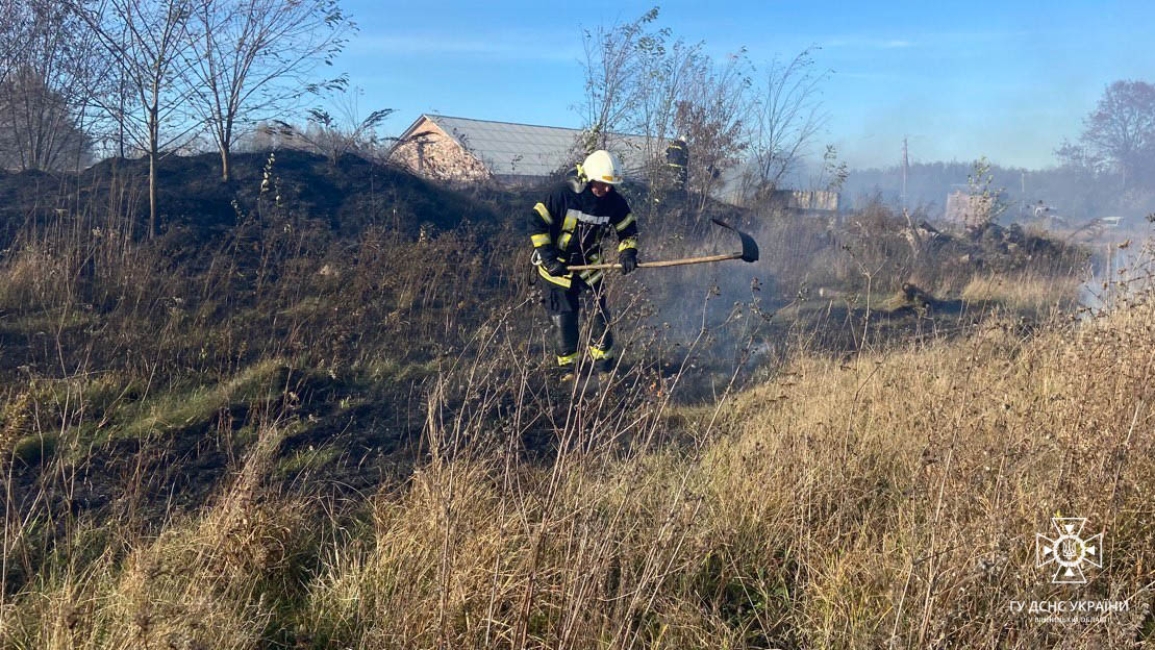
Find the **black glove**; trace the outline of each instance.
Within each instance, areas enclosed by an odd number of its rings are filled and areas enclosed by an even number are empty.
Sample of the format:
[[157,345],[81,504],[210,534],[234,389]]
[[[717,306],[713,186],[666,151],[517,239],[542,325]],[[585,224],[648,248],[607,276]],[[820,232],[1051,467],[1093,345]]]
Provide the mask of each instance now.
[[621,269],[622,275],[627,275],[635,270],[638,266],[637,255],[637,250],[633,248],[627,248],[619,254],[619,261],[621,265]]
[[552,276],[558,277],[566,275],[569,271],[560,258],[560,255],[556,249],[552,247],[544,247],[540,252],[541,266]]

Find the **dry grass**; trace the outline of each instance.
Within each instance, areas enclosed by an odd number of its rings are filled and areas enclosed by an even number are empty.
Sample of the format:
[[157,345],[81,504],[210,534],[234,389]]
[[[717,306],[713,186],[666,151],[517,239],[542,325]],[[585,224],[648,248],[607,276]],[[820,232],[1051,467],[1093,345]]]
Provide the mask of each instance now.
[[971,278],[960,292],[961,299],[968,302],[981,303],[997,303],[1009,311],[1038,320],[1049,320],[1058,314],[1071,311],[1073,297],[1078,296],[1079,280],[1070,276],[1051,276],[1034,273],[1018,273],[1014,274],[988,274]]
[[[378,501],[373,547],[318,583],[311,609],[318,621],[346,621],[351,643],[368,646],[533,647],[1037,647],[1140,648],[1150,641],[1155,525],[1151,379],[1155,376],[1155,309],[1144,306],[1086,326],[1025,339],[1010,324],[992,323],[965,341],[858,359],[848,364],[801,357],[779,379],[729,401],[722,433],[704,438],[695,450],[660,449],[606,462],[583,456],[564,473],[472,461],[441,465],[418,476],[404,494]],[[1106,565],[1083,587],[1052,586],[1049,569],[1035,568],[1034,540],[1058,513],[1089,518],[1092,531],[1105,531]],[[1011,610],[1012,600],[1127,600],[1130,611],[1074,627],[1044,623]]]
[[[739,412],[741,434],[723,452],[729,494],[743,494],[754,482],[779,488],[757,504],[762,518],[790,528],[807,573],[800,626],[811,631],[808,646],[877,647],[893,642],[898,647],[955,646],[1037,647],[1075,638],[1075,647],[1129,647],[1150,603],[1152,518],[1149,494],[1155,475],[1150,434],[1151,355],[1150,309],[1119,315],[1077,331],[1060,330],[1025,341],[1011,326],[992,324],[965,342],[855,361],[845,366],[807,359],[795,365],[791,379],[754,390]],[[1033,562],[1034,533],[1049,533],[1049,518],[1058,512],[1087,518],[1108,536],[1108,566],[1085,590],[1053,588]],[[1132,616],[1071,631],[1038,624],[1009,612],[1010,601],[1080,598],[1132,599]]]
[[[427,431],[435,454],[411,479],[371,498],[369,526],[351,531],[292,500],[260,490],[275,443],[258,444],[218,504],[192,520],[170,523],[159,537],[127,539],[121,560],[103,556],[88,565],[66,567],[6,606],[4,638],[7,647],[68,648],[201,647],[258,648],[277,638],[306,647],[845,647],[1142,647],[1149,641],[1155,534],[1152,392],[1155,309],[1139,307],[1075,329],[1063,328],[1028,338],[1009,323],[992,322],[968,339],[847,361],[797,357],[778,379],[722,402],[718,409],[680,409],[677,415],[693,443],[632,448],[598,441],[627,423],[621,415],[561,425],[559,433],[589,442],[543,466],[516,459],[517,440],[492,439],[479,447],[481,420],[431,418]],[[1034,533],[1047,533],[1054,514],[1089,517],[1092,529],[1105,531],[1106,564],[1085,587],[1052,587],[1048,570],[1034,567]],[[1010,609],[1011,600],[1127,599],[1130,612],[1075,627],[1041,623]],[[300,594],[278,604],[276,593]]]
[[198,517],[166,521],[157,536],[142,535],[125,520],[82,521],[24,596],[8,606],[0,630],[3,647],[56,649],[85,648],[258,648],[285,633],[270,633],[269,625],[282,598],[292,597],[300,562],[315,544],[305,504],[287,499],[269,499],[259,486],[270,470],[281,431],[271,428],[260,431],[258,442],[211,506]]
[[[86,249],[80,228],[32,237],[4,268],[16,280],[0,292],[0,306],[48,325],[31,345],[28,386],[6,389],[0,411],[0,473],[4,478],[4,588],[0,590],[0,648],[685,648],[1146,647],[1155,631],[1150,611],[1155,573],[1155,414],[1155,305],[1137,299],[1108,316],[1078,323],[1056,319],[1028,329],[1016,318],[988,318],[966,336],[841,357],[796,349],[767,381],[735,394],[733,375],[711,378],[712,400],[692,407],[673,403],[670,389],[694,381],[700,345],[729,352],[741,367],[758,332],[755,311],[735,307],[723,282],[711,331],[707,307],[686,318],[685,364],[674,378],[657,373],[656,325],[621,337],[634,364],[614,389],[586,394],[543,391],[535,363],[545,346],[530,335],[517,260],[500,247],[470,257],[468,231],[410,243],[374,229],[346,248],[324,249],[283,218],[242,226],[193,282],[167,273],[157,252],[109,237]],[[321,428],[325,420],[385,426],[361,405],[381,396],[337,381],[356,374],[404,389],[417,406],[382,405],[422,434],[401,477],[379,477],[372,492],[306,485],[313,467],[286,473],[286,458],[333,458],[356,465],[369,443],[333,451],[349,439]],[[1052,586],[1048,569],[1035,568],[1034,542],[1056,513],[1084,517],[1105,536],[1105,564],[1084,587]],[[148,475],[217,445],[230,455],[209,499],[190,507],[145,508],[146,494],[165,495]],[[1007,273],[970,279],[964,298],[1013,304],[1016,311],[1049,316],[1071,288],[1067,281]],[[838,270],[882,295],[909,277],[910,265],[877,266],[908,245],[898,239],[869,248],[867,236]],[[1051,599],[1127,600],[1128,612],[1074,627],[1042,622],[1010,603]],[[72,508],[93,466],[121,452],[116,499],[104,509]],[[306,411],[302,368],[325,378],[332,410]],[[795,240],[808,253],[828,243],[823,231],[807,228]],[[64,453],[21,451],[20,440],[50,440]],[[624,300],[615,302],[629,320],[648,308]],[[42,271],[74,278],[73,284],[44,283]],[[313,448],[291,438],[326,430]],[[249,421],[234,427],[232,410],[243,405]],[[164,445],[177,436],[199,437],[182,447]],[[476,290],[495,271],[502,277],[485,291]],[[744,300],[758,288],[730,286]],[[792,291],[815,278],[790,277]],[[68,243],[67,256],[42,252]]]

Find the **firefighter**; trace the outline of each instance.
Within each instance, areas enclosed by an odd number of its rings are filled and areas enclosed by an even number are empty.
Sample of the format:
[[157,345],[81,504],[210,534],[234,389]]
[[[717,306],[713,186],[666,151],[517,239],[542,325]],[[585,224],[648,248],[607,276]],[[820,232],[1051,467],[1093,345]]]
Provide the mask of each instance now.
[[687,168],[689,161],[689,146],[684,136],[680,136],[667,147],[666,154],[667,166],[670,172],[672,187],[675,192],[685,192],[687,177]]
[[532,257],[544,304],[555,334],[556,372],[560,380],[567,381],[575,378],[579,349],[579,317],[583,295],[595,310],[588,352],[596,370],[603,373],[612,371],[616,362],[610,320],[602,283],[604,271],[600,270],[569,271],[567,265],[596,264],[602,262],[602,237],[612,230],[618,239],[618,258],[623,276],[637,269],[637,224],[626,200],[614,188],[622,182],[621,166],[614,155],[602,149],[590,154],[571,176],[554,188],[545,200],[536,204],[529,213],[529,232],[534,249]]

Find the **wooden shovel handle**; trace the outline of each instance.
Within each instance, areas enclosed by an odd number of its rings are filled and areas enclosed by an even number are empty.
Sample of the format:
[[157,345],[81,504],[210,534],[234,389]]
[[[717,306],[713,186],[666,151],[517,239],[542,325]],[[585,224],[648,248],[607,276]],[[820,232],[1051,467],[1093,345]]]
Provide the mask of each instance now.
[[[742,253],[723,254],[700,257],[675,259],[649,262],[640,262],[637,268],[656,268],[708,263],[742,258]],[[576,265],[566,266],[569,271],[621,269],[621,263],[605,263],[603,264]]]

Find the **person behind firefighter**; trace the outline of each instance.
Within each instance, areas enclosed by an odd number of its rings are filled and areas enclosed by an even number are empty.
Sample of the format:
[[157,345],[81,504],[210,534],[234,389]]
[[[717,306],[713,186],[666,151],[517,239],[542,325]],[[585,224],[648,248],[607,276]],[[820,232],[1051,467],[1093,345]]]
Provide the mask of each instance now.
[[623,276],[637,269],[637,245],[638,225],[625,198],[614,188],[622,182],[621,167],[615,155],[599,149],[590,154],[577,168],[576,173],[552,189],[545,200],[536,204],[529,213],[529,228],[537,279],[542,291],[542,300],[554,330],[557,377],[562,381],[572,380],[576,374],[579,351],[579,319],[583,294],[592,299],[594,314],[588,354],[598,372],[611,372],[615,364],[614,338],[609,325],[610,317],[602,284],[604,272],[600,270],[569,271],[569,265],[596,264],[602,262],[602,238],[612,230],[618,239],[618,259]]
[[680,136],[666,148],[666,160],[672,184],[672,189],[676,192],[681,192],[685,190],[687,178],[687,168],[689,160],[689,146],[684,136]]

